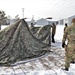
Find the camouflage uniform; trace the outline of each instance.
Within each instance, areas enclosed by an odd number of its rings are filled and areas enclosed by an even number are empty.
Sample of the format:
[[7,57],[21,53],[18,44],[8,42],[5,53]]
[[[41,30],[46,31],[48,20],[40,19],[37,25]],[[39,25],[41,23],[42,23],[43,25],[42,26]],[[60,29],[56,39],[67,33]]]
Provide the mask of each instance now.
[[55,39],[54,38],[56,31],[56,26],[53,22],[52,29],[52,42],[55,43]]
[[32,22],[31,25],[30,29],[34,28],[34,26]]
[[67,27],[67,23],[66,23],[64,28],[64,32],[68,26]]
[[65,43],[66,40],[68,40],[67,46],[65,46],[65,58],[66,56],[65,61],[65,68],[67,68],[67,70],[70,66],[70,64],[73,60],[74,62],[75,56],[75,22],[72,22],[71,26],[67,27],[65,31],[64,32],[62,43]]

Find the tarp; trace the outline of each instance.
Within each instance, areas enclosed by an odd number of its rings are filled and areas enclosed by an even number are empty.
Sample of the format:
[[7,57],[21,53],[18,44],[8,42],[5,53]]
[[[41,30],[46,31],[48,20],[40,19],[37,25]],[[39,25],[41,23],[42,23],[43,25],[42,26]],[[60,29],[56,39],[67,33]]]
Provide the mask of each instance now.
[[14,64],[16,62],[23,60],[34,58],[41,56],[48,52],[51,52],[48,50],[44,50],[44,49],[46,46],[47,45],[41,42],[41,41],[34,37],[35,36],[31,33],[27,23],[26,23],[24,19],[23,19],[21,20],[20,20],[14,24],[11,25],[0,31],[0,65],[7,65]]

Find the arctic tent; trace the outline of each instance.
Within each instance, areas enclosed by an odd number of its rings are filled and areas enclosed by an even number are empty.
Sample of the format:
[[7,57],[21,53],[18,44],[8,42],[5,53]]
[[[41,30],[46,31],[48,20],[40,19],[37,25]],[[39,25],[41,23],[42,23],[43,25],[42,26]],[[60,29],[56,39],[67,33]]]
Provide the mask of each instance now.
[[34,58],[39,57],[45,54],[50,52],[51,51],[46,49],[47,45],[43,43],[32,34],[29,28],[27,23],[26,23],[24,19],[22,19],[16,22],[16,23],[9,26],[2,30],[0,30],[0,65],[7,65],[7,66],[15,63],[16,62],[20,61]]

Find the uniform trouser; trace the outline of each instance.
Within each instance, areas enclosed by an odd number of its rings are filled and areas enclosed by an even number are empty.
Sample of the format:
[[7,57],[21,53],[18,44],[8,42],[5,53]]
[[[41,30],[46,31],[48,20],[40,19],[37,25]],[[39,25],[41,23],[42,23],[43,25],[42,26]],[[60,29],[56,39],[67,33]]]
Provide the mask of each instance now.
[[53,33],[52,36],[52,42],[55,42],[54,35]]
[[72,53],[71,55],[66,52],[65,55],[65,68],[69,69],[70,65],[70,63],[74,61],[74,59]]
[[65,61],[65,68],[69,69],[71,60],[71,57],[68,57],[66,54]]

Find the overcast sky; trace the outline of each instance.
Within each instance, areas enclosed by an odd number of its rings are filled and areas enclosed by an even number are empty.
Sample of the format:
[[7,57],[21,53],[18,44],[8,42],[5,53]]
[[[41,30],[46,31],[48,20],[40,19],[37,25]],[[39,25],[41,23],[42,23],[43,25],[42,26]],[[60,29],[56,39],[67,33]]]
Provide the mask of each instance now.
[[6,14],[7,15],[11,15],[9,16],[14,17],[19,14],[19,15],[22,19],[22,8],[24,8],[24,17],[32,17],[33,14],[35,19],[38,18],[44,17],[43,18],[47,17],[62,18],[70,16],[75,15],[75,0],[0,0],[0,10],[4,10]]

